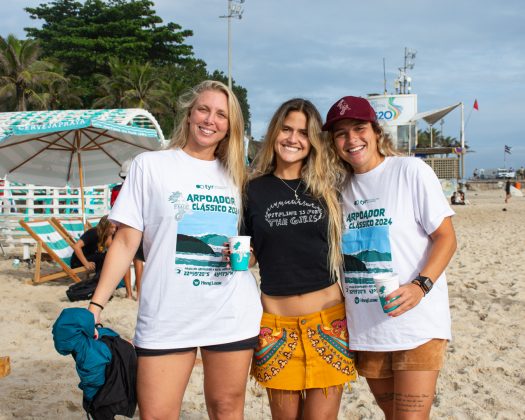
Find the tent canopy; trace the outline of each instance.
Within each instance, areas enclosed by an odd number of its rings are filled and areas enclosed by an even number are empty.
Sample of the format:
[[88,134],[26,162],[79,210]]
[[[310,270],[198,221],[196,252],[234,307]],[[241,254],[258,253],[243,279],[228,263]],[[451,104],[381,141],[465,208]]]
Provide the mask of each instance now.
[[444,108],[418,113],[412,117],[411,122],[415,122],[422,119],[427,123],[432,126],[433,125],[444,117],[449,113],[456,108],[461,105],[461,102]]

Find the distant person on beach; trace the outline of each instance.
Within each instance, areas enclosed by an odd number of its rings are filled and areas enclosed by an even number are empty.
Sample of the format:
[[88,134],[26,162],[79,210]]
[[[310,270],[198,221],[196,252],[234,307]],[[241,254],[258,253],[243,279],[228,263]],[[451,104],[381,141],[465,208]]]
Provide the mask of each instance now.
[[231,272],[223,258],[224,243],[229,237],[238,235],[239,219],[246,176],[244,160],[244,124],[240,105],[233,92],[220,81],[204,81],[180,97],[180,120],[168,149],[140,154],[134,159],[118,198],[109,217],[120,225],[108,254],[98,286],[89,305],[97,323],[101,321],[101,313],[120,279],[125,273],[143,238],[146,263],[144,267],[135,334],[133,341],[138,357],[137,389],[140,418],[179,419],[184,393],[194,366],[199,346],[204,372],[204,395],[209,417],[213,419],[242,419],[248,373],[254,349],[257,344],[262,309],[256,281],[250,271]]
[[78,240],[73,246],[74,253],[71,258],[71,268],[75,268],[83,266],[89,271],[94,272],[99,275],[101,271],[107,251],[112,242],[115,233],[118,227],[115,224],[108,220],[108,216],[103,216],[100,220],[96,227],[87,230]]
[[505,200],[505,204],[506,202],[507,204],[511,197],[511,182],[508,178],[505,184],[505,193],[506,195]]
[[[454,213],[445,199],[440,183],[431,168],[418,158],[398,156],[389,137],[378,123],[374,110],[366,99],[352,96],[340,98],[329,110],[323,130],[330,132],[330,144],[334,147],[347,171],[347,179],[342,189],[344,230],[343,247],[345,266],[344,288],[351,350],[357,351],[357,369],[359,374],[365,377],[378,404],[388,419],[408,418],[428,420],[447,343],[451,338],[451,325],[446,278],[444,271],[456,249],[456,238],[451,219]],[[397,299],[384,306],[385,310],[397,308],[386,314],[378,301],[373,278],[374,273],[392,272],[398,274],[401,286],[387,296],[386,300]]]
[[451,204],[454,205],[465,205],[465,195],[463,191],[461,190],[454,192],[451,197]]
[[[135,276],[135,286],[137,293],[136,298],[139,299],[140,294],[141,282],[144,264],[145,261],[143,249],[143,243],[141,239],[141,242],[133,260],[133,265]],[[113,207],[119,194],[123,184],[122,183],[114,186],[111,191],[110,200],[110,206]],[[132,159],[127,159],[121,166],[121,170],[119,175],[125,181],[131,165]],[[126,285],[129,284],[131,290],[131,271],[129,268],[124,278]],[[127,298],[134,298],[131,293]]]
[[271,119],[265,141],[255,160],[254,178],[248,183],[244,222],[244,233],[251,236],[256,258],[260,267],[263,313],[258,344],[252,366],[252,375],[267,390],[273,419],[337,419],[344,384],[355,379],[354,357],[347,347],[348,336],[343,296],[338,281],[342,261],[340,250],[341,226],[341,210],[334,185],[338,177],[334,169],[337,156],[320,137],[322,119],[312,102],[302,99],[291,99],[280,106]]

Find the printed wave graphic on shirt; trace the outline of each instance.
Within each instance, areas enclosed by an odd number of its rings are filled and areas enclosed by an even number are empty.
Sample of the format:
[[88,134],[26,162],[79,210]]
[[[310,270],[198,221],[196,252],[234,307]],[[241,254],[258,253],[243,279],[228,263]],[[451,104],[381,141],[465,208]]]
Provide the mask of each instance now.
[[367,228],[346,230],[343,235],[343,243],[342,245],[345,268],[345,272],[350,274],[363,273],[369,273],[391,271],[391,266],[392,258],[389,237],[389,230],[388,226],[380,226]]
[[176,255],[175,263],[185,265],[215,267],[226,267],[226,262],[223,261],[222,251],[224,243],[228,241],[228,237],[223,235],[209,233],[201,235],[197,235],[193,236],[179,233],[177,236]]

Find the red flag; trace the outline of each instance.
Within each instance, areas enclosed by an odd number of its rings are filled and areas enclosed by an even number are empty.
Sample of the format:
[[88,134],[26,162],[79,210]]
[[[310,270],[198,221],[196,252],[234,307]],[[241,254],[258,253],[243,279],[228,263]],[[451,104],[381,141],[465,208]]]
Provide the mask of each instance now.
[[477,98],[474,103],[473,107],[475,110],[479,110],[479,108],[478,103]]

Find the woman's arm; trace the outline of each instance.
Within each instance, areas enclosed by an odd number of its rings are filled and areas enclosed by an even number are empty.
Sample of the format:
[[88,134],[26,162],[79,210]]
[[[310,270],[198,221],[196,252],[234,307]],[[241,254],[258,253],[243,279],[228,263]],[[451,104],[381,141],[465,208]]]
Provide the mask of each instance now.
[[432,246],[429,257],[420,274],[430,278],[435,282],[443,272],[449,263],[457,247],[456,237],[452,222],[451,217],[446,217],[441,224],[430,236],[432,240]]
[[[428,259],[425,264],[420,273],[423,276],[428,277],[435,283],[449,263],[457,247],[456,237],[452,222],[450,217],[446,217],[438,228],[431,235],[432,243]],[[387,296],[387,301],[399,295],[397,300],[385,306],[387,308],[399,305],[399,307],[387,315],[396,317],[415,307],[421,300],[424,296],[423,290],[416,284],[409,283],[402,286],[396,291]]]
[[[103,307],[107,304],[116,287],[127,271],[140,243],[142,236],[142,232],[126,225],[122,224],[119,228],[107,253],[103,266],[98,284],[92,299],[93,302]],[[91,303],[88,308],[95,315],[95,323],[99,323],[100,313],[103,309]]]
[[85,245],[84,241],[80,238],[72,247],[76,256],[83,266],[89,271],[94,271],[96,266],[94,262],[88,261],[84,254],[82,249]]

